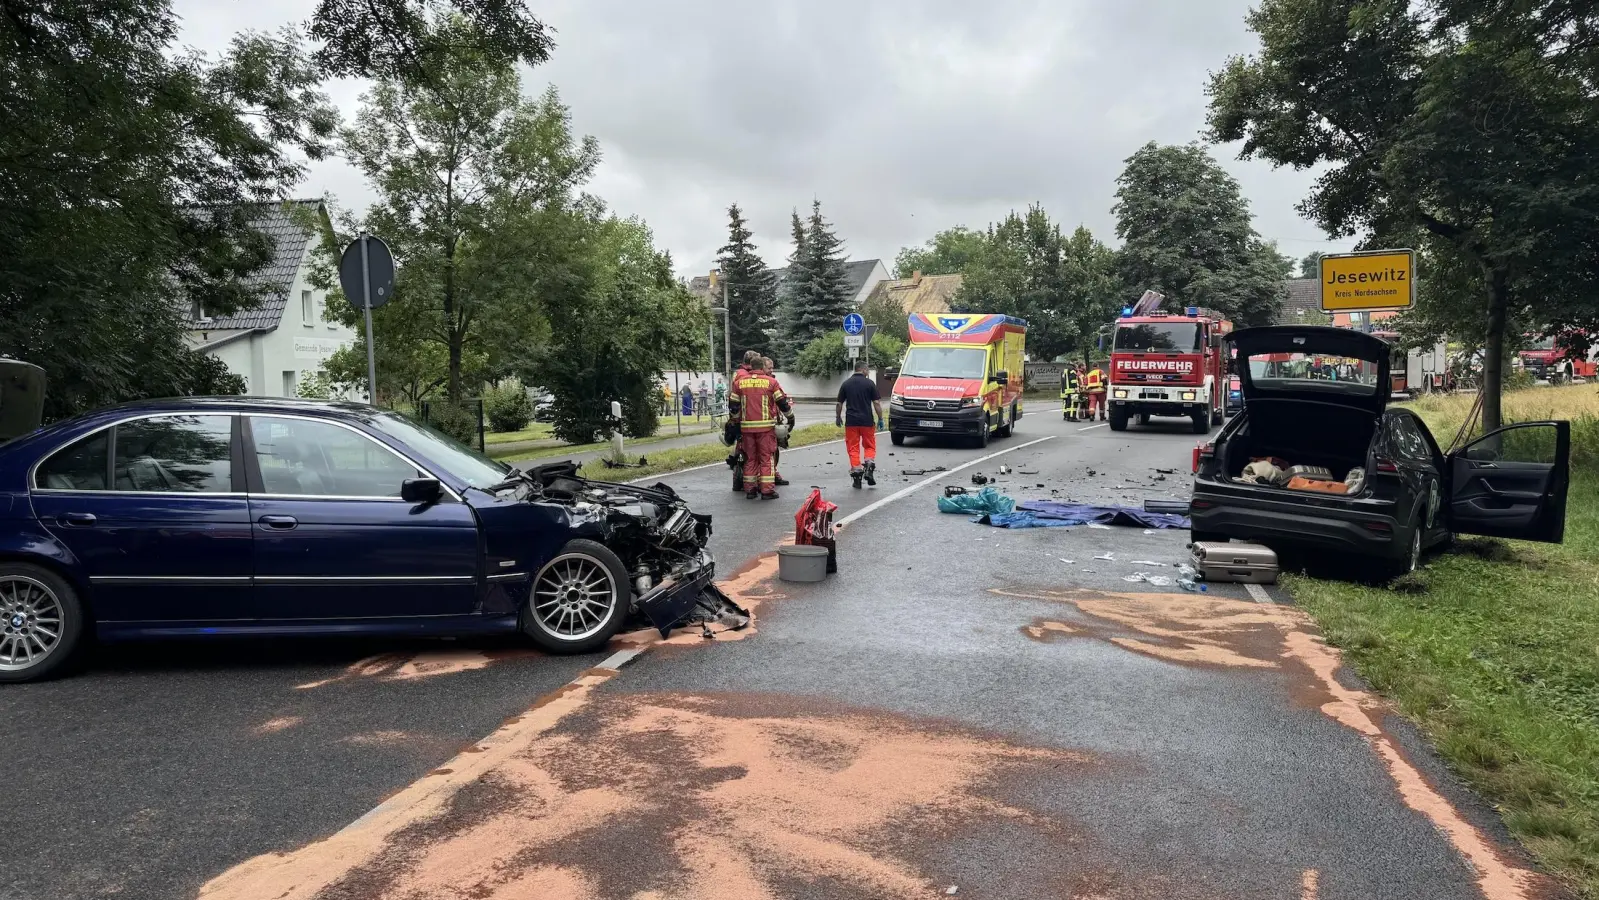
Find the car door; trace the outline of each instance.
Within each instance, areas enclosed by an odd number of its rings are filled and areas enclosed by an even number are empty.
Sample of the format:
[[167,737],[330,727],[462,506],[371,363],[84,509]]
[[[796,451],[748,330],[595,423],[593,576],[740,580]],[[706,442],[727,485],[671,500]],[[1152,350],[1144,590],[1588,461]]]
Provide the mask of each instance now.
[[1425,426],[1409,410],[1390,410],[1385,413],[1385,443],[1383,451],[1398,467],[1407,487],[1405,515],[1414,514],[1423,531],[1423,546],[1430,546],[1440,538],[1443,525],[1442,499],[1444,474],[1431,442],[1426,436]]
[[146,621],[225,621],[249,616],[252,560],[248,502],[244,494],[237,417],[229,414],[198,413],[142,416],[82,438],[42,461],[35,471],[32,498],[36,514],[45,527],[73,552],[88,573],[96,617],[103,622]]
[[1449,523],[1454,532],[1555,543],[1562,542],[1569,475],[1570,423],[1563,420],[1515,424],[1481,436],[1447,458]]
[[469,507],[447,490],[437,503],[415,504],[400,499],[404,480],[431,476],[414,463],[352,425],[327,419],[258,414],[247,417],[246,465],[255,538],[255,597],[259,618],[277,620],[401,618],[461,615],[475,613],[479,550],[475,518]]

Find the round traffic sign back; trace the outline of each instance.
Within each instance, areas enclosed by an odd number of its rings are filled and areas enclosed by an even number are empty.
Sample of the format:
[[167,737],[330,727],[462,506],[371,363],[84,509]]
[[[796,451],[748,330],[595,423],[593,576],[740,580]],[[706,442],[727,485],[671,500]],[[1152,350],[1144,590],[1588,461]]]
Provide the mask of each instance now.
[[364,284],[362,269],[362,238],[357,238],[346,247],[342,254],[339,269],[340,285],[346,297],[355,308],[362,309],[364,292],[370,286],[370,307],[379,308],[391,298],[395,271],[392,255],[386,243],[376,236],[366,235],[364,239],[366,243],[367,277]]

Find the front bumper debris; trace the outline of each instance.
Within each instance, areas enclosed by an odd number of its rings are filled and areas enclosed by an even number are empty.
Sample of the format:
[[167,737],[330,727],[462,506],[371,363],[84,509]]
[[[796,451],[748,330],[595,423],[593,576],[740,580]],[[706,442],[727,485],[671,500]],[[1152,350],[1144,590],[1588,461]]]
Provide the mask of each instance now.
[[707,629],[712,625],[719,625],[721,630],[738,630],[748,626],[750,619],[748,611],[740,607],[714,584],[715,565],[708,552],[702,552],[700,560],[683,571],[669,577],[636,600],[636,607],[665,638],[672,629],[698,624]]

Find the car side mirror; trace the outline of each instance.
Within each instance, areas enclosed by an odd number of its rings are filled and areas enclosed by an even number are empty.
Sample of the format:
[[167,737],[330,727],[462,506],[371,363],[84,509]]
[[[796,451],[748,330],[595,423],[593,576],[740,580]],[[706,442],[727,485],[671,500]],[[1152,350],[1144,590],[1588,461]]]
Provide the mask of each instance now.
[[442,485],[438,479],[423,477],[403,480],[401,488],[401,499],[406,502],[418,504],[428,504],[437,502],[443,496]]
[[1000,385],[1008,385],[1008,372],[1004,371],[1000,371],[994,374],[994,378],[995,382]]

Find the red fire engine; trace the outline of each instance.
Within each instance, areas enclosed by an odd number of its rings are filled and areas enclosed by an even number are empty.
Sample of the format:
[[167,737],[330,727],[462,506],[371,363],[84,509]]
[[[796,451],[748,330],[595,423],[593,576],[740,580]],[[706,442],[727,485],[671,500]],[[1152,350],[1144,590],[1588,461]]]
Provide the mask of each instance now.
[[1137,310],[1129,306],[1115,325],[1109,368],[1109,422],[1111,430],[1122,431],[1135,416],[1140,424],[1147,424],[1151,416],[1185,417],[1191,419],[1195,433],[1205,434],[1225,420],[1227,376],[1221,338],[1233,328],[1220,314],[1190,306],[1181,314]]

